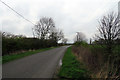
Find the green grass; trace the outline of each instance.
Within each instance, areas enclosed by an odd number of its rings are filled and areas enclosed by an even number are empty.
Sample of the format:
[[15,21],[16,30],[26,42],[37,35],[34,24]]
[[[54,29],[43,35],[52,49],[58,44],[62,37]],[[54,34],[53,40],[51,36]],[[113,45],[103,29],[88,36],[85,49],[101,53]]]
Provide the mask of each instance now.
[[17,54],[7,55],[3,56],[2,59],[2,64],[6,63],[7,62],[21,58],[27,56],[40,52],[44,51],[55,48],[56,47],[52,47],[50,48],[38,49],[39,50],[29,51]]
[[64,65],[62,65],[58,74],[58,77],[61,79],[66,79],[70,78],[75,79],[75,80],[79,78],[79,79],[86,80],[88,76],[87,74],[87,70],[85,69],[83,64],[78,61],[74,55],[71,50],[71,47],[69,47],[66,52],[63,58],[63,62],[62,60],[63,64]]

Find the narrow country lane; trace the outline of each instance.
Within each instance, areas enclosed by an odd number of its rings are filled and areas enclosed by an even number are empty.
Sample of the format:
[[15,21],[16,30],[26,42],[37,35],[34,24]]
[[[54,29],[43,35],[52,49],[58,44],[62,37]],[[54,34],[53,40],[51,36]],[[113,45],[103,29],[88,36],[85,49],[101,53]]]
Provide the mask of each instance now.
[[58,64],[60,60],[63,56],[65,51],[69,46],[63,46],[58,48],[57,48],[46,51],[39,53],[28,56],[14,61],[9,62],[5,64],[4,63],[2,67],[3,69],[3,74],[2,72],[3,78],[52,78]]

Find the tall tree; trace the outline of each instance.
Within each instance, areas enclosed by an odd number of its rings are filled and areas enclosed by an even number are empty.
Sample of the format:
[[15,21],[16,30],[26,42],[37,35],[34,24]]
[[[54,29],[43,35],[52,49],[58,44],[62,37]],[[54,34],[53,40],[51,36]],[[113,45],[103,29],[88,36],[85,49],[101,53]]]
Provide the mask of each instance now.
[[55,24],[52,18],[48,18],[44,17],[43,18],[42,17],[34,27],[33,30],[34,36],[40,39],[44,39],[47,38],[47,34],[49,34],[51,28],[56,26],[55,25]]
[[114,44],[114,41],[119,38],[120,32],[120,20],[119,15],[114,13],[114,12],[111,13],[106,16],[103,16],[99,22],[99,26],[98,31],[99,29],[99,35],[97,35],[98,39],[103,39],[107,47],[108,52],[111,53],[112,53],[112,48]]
[[34,37],[36,37],[40,39],[41,39],[41,40],[44,46],[46,42],[46,45],[54,45],[54,46],[58,44],[58,41],[62,39],[64,36],[63,32],[62,31],[62,30],[56,28],[55,25],[55,24],[52,18],[48,18],[44,17],[43,18],[42,17],[34,27],[33,29],[33,33]]

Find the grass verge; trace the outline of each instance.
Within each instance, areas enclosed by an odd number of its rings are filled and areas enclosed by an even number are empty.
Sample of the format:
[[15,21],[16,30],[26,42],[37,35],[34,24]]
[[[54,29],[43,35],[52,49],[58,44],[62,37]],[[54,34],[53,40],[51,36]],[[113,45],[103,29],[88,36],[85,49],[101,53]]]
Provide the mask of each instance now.
[[50,48],[38,49],[39,50],[29,51],[17,54],[6,55],[2,57],[2,64],[6,63],[7,62],[15,60],[20,58],[34,54],[40,52],[48,50],[55,48],[57,47],[52,47]]
[[65,79],[69,79],[70,78],[71,79],[72,77],[72,80],[75,79],[75,80],[79,79],[86,80],[88,76],[87,74],[87,70],[85,69],[83,64],[79,62],[76,58],[76,55],[75,57],[71,50],[72,47],[69,47],[65,53],[65,54],[63,58],[63,62],[62,60],[63,64],[64,65],[62,65],[58,74],[58,76],[59,78],[64,80]]

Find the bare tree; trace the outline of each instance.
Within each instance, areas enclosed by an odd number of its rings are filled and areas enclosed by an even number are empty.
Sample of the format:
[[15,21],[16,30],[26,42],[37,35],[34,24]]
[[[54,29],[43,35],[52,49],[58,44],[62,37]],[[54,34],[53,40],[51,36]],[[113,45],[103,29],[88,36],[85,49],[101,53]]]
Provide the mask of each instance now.
[[62,41],[63,44],[66,44],[68,40],[67,38],[63,38]]
[[77,36],[76,34],[74,41],[77,42],[86,41],[87,40],[85,34],[84,34],[81,32],[77,32]]
[[50,28],[55,27],[55,24],[52,18],[48,18],[44,17],[42,18],[41,18],[37,24],[37,25],[34,26],[33,31],[34,36],[40,39],[44,39],[48,36],[45,36],[50,32]]
[[118,37],[119,39],[120,31],[120,20],[119,15],[116,14],[112,12],[113,13],[108,14],[107,16],[103,16],[102,18],[99,22],[99,26],[98,31],[99,29],[99,35],[97,35],[98,39],[103,39],[104,40],[107,47],[109,53],[112,53],[112,47],[114,43],[114,39],[115,41]]
[[56,40],[57,43],[58,41],[63,39],[64,38],[64,34],[62,30],[58,29],[57,30],[54,26],[53,28],[51,28],[50,32],[50,36],[49,37],[54,40]]
[[33,35],[38,38],[42,40],[40,41],[43,41],[44,46],[45,44],[46,42],[46,45],[50,45],[48,46],[52,45],[57,46],[59,40],[61,40],[64,36],[63,32],[62,31],[62,30],[56,28],[55,25],[55,24],[52,18],[48,18],[45,17],[41,18],[39,22],[38,21],[37,26],[36,24],[32,30],[33,30]]
[[64,38],[64,34],[62,30],[58,29],[57,30],[57,39],[58,41],[63,39]]

